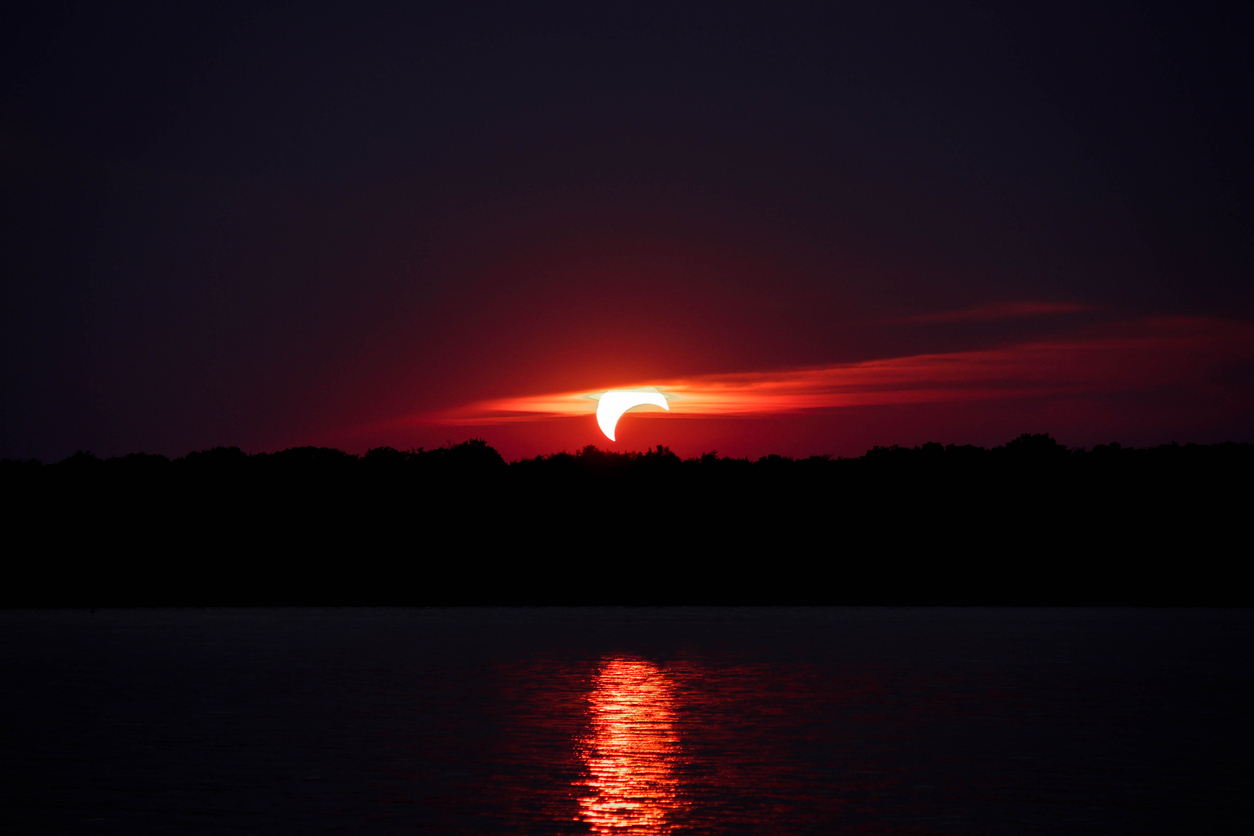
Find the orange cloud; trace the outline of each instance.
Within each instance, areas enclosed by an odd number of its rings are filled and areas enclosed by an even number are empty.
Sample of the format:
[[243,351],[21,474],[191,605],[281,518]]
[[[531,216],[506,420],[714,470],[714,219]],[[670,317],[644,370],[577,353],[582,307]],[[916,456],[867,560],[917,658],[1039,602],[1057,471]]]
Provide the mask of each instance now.
[[1233,365],[1254,363],[1254,327],[1244,323],[1207,319],[1163,318],[1100,326],[1104,332],[978,351],[920,355],[777,371],[692,376],[668,380],[614,381],[599,389],[486,400],[419,419],[416,423],[473,426],[594,414],[596,395],[608,389],[652,385],[666,395],[672,416],[767,416],[857,406],[987,400],[1058,395],[1110,394],[1147,391],[1157,387],[1224,388],[1223,371]]

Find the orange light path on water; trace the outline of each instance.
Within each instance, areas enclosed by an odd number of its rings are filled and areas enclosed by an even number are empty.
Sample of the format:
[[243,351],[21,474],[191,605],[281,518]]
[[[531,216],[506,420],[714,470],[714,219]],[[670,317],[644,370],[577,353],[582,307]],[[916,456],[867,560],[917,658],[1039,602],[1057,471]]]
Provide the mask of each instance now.
[[592,834],[671,834],[681,803],[679,781],[675,769],[680,752],[675,719],[675,695],[673,682],[660,670],[647,661],[618,658],[603,663],[589,697],[590,731],[578,746],[585,773],[576,786],[581,791],[579,819],[589,825]]

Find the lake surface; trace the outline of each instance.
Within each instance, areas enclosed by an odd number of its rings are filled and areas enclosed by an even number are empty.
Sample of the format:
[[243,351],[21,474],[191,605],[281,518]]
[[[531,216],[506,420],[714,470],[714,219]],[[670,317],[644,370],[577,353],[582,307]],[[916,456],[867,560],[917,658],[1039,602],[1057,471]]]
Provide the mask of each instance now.
[[16,833],[201,834],[216,833],[669,834],[700,833],[831,834],[1246,833],[1254,819],[1250,717],[1254,699],[1254,612],[1217,610],[785,609],[679,609],[229,610],[0,611],[0,829]]

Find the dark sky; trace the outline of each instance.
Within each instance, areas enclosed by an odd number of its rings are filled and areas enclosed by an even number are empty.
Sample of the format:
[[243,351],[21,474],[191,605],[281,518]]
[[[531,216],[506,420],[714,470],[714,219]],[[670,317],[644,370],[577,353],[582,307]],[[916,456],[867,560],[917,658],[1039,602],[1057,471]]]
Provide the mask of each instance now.
[[407,447],[482,435],[512,457],[603,442],[590,415],[499,423],[468,417],[482,401],[683,380],[698,388],[717,375],[773,375],[938,354],[971,368],[1003,363],[997,385],[912,379],[863,386],[899,394],[754,415],[672,414],[625,420],[619,448],[668,443],[681,452],[858,454],[872,443],[998,443],[1020,432],[1051,432],[1068,444],[1254,440],[1254,330],[1250,17],[1226,6],[876,3],[793,12],[784,7],[550,5],[541,13],[512,4],[221,4],[32,4],[0,13],[0,281],[0,456],[56,459],[83,448],[104,456],[142,450],[176,455],[222,443],[256,451],[310,443],[360,451],[377,444]]

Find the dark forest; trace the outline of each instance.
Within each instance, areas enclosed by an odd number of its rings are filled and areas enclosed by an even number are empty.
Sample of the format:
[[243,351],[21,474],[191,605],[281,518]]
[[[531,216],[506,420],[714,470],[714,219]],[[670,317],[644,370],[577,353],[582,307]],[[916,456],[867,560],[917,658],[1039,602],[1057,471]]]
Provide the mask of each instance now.
[[755,461],[707,455],[683,461],[663,446],[640,453],[613,453],[592,447],[508,463],[482,439],[423,450],[372,449],[362,456],[312,446],[250,456],[237,448],[216,448],[178,458],[140,454],[101,460],[82,452],[53,465],[6,460],[0,463],[8,533],[2,599],[9,606],[721,603],[726,604],[1247,604],[1249,480],[1254,444],[1167,445],[1141,450],[1111,444],[1071,451],[1047,435],[1024,435],[993,449],[965,446],[876,447],[859,458],[765,456]]

